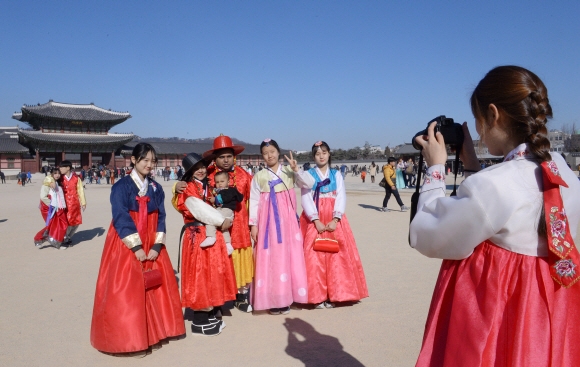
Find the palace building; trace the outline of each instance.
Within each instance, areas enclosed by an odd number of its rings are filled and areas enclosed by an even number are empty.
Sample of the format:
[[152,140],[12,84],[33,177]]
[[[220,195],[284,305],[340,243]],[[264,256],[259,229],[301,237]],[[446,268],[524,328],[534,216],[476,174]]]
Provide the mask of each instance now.
[[[134,139],[134,134],[118,134],[108,133],[111,128],[132,117],[128,112],[119,112],[103,109],[92,104],[75,104],[55,102],[51,100],[44,104],[21,106],[21,112],[13,113],[12,118],[27,124],[32,129],[18,129],[18,140],[21,145],[28,148],[35,161],[31,171],[38,172],[43,165],[57,165],[63,160],[69,160],[77,167],[90,167],[95,163],[113,167],[117,166],[115,154],[122,147]],[[124,165],[124,157],[118,157],[120,165]]]

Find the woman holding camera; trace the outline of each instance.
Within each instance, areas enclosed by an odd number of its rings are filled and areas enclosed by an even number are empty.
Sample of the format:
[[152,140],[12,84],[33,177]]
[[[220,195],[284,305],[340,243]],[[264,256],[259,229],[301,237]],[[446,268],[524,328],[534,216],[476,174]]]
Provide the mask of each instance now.
[[504,155],[504,162],[481,171],[467,126],[463,126],[465,138],[461,155],[466,174],[473,173],[461,185],[455,197],[445,197],[444,167],[447,157],[444,140],[440,133],[434,133],[434,123],[429,126],[428,135],[415,139],[421,145],[428,168],[419,200],[416,216],[411,223],[410,234],[411,245],[426,256],[444,259],[435,288],[417,366],[573,366],[580,360],[580,350],[574,341],[580,340],[580,317],[577,310],[580,299],[580,255],[574,241],[580,218],[580,183],[559,154],[551,155],[546,124],[552,113],[545,85],[534,73],[517,66],[501,66],[492,70],[481,80],[471,96],[471,108],[476,120],[476,128],[492,155]]

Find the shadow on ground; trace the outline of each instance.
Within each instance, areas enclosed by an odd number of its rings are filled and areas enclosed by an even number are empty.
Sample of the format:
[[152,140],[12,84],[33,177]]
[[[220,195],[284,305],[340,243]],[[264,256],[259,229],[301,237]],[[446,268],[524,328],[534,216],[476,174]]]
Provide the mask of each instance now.
[[95,238],[95,237],[99,237],[103,235],[105,233],[105,229],[101,227],[97,227],[97,228],[79,231],[75,234],[74,234],[72,238],[74,246],[75,245],[85,241],[89,241]]
[[8,219],[0,219],[0,223],[6,222]]
[[344,350],[338,338],[328,335],[321,334],[310,324],[298,318],[286,318],[284,325],[288,332],[288,344],[285,350],[288,355],[301,361],[307,367],[340,366],[359,367],[364,365],[351,355]]
[[377,211],[381,211],[382,207],[372,206],[374,205],[362,204],[357,204],[361,207],[365,209],[372,209]]

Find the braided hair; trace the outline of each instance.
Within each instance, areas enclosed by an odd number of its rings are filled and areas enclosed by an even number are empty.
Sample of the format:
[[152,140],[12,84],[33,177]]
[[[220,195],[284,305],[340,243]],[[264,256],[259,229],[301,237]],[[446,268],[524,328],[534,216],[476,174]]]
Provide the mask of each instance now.
[[[550,143],[546,126],[548,119],[552,117],[552,109],[550,105],[545,85],[537,75],[527,69],[516,66],[499,66],[488,72],[474,90],[470,100],[472,112],[476,118],[482,118],[487,121],[489,104],[494,104],[501,113],[507,118],[503,127],[516,144],[527,143],[530,152],[543,162],[551,160],[550,149]],[[485,126],[481,126],[482,136],[485,132]]]
[[[473,91],[470,101],[472,112],[477,120],[482,119],[487,122],[489,105],[493,103],[506,118],[502,127],[511,138],[516,145],[527,143],[529,151],[541,162],[552,160],[550,153],[550,143],[546,126],[548,119],[552,117],[552,109],[549,103],[547,88],[538,76],[532,72],[524,68],[516,66],[500,66],[490,70]],[[546,237],[546,225],[543,207],[538,226],[538,235]],[[480,129],[482,137],[485,133],[485,123]]]

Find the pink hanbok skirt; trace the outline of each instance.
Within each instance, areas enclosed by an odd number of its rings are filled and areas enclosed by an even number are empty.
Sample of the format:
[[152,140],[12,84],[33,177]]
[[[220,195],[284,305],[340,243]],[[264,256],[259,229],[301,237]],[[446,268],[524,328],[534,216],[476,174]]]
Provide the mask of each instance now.
[[[343,214],[342,218],[337,224],[336,230],[332,233],[325,232],[319,235],[314,224],[303,213],[301,220],[301,228],[304,238],[304,252],[307,269],[308,285],[308,303],[317,304],[329,300],[333,302],[358,301],[369,296],[364,272],[354,237],[351,230],[347,217]],[[339,245],[339,252],[334,253],[315,251],[313,248],[315,239],[320,236],[337,240]],[[325,224],[332,220],[335,200],[334,198],[320,198],[319,203],[319,213],[320,221]]]
[[499,367],[570,367],[580,365],[580,348],[578,344],[580,337],[580,283],[565,289],[552,280],[547,258],[524,255],[512,252],[485,241],[477,247],[472,255],[462,260],[444,260],[436,284],[426,324],[422,347],[416,366],[423,367],[459,366],[480,367],[490,366]]
[[[252,305],[255,310],[262,310],[286,307],[294,302],[301,303],[306,303],[308,298],[308,289],[304,256],[302,234],[299,227],[296,214],[296,202],[294,190],[276,192],[277,205],[280,227],[281,243],[278,243],[278,239],[274,209],[270,202],[270,193],[261,193],[259,202],[258,223],[258,240],[255,250],[255,275],[254,279]],[[265,249],[266,231],[268,238],[268,245]]]

